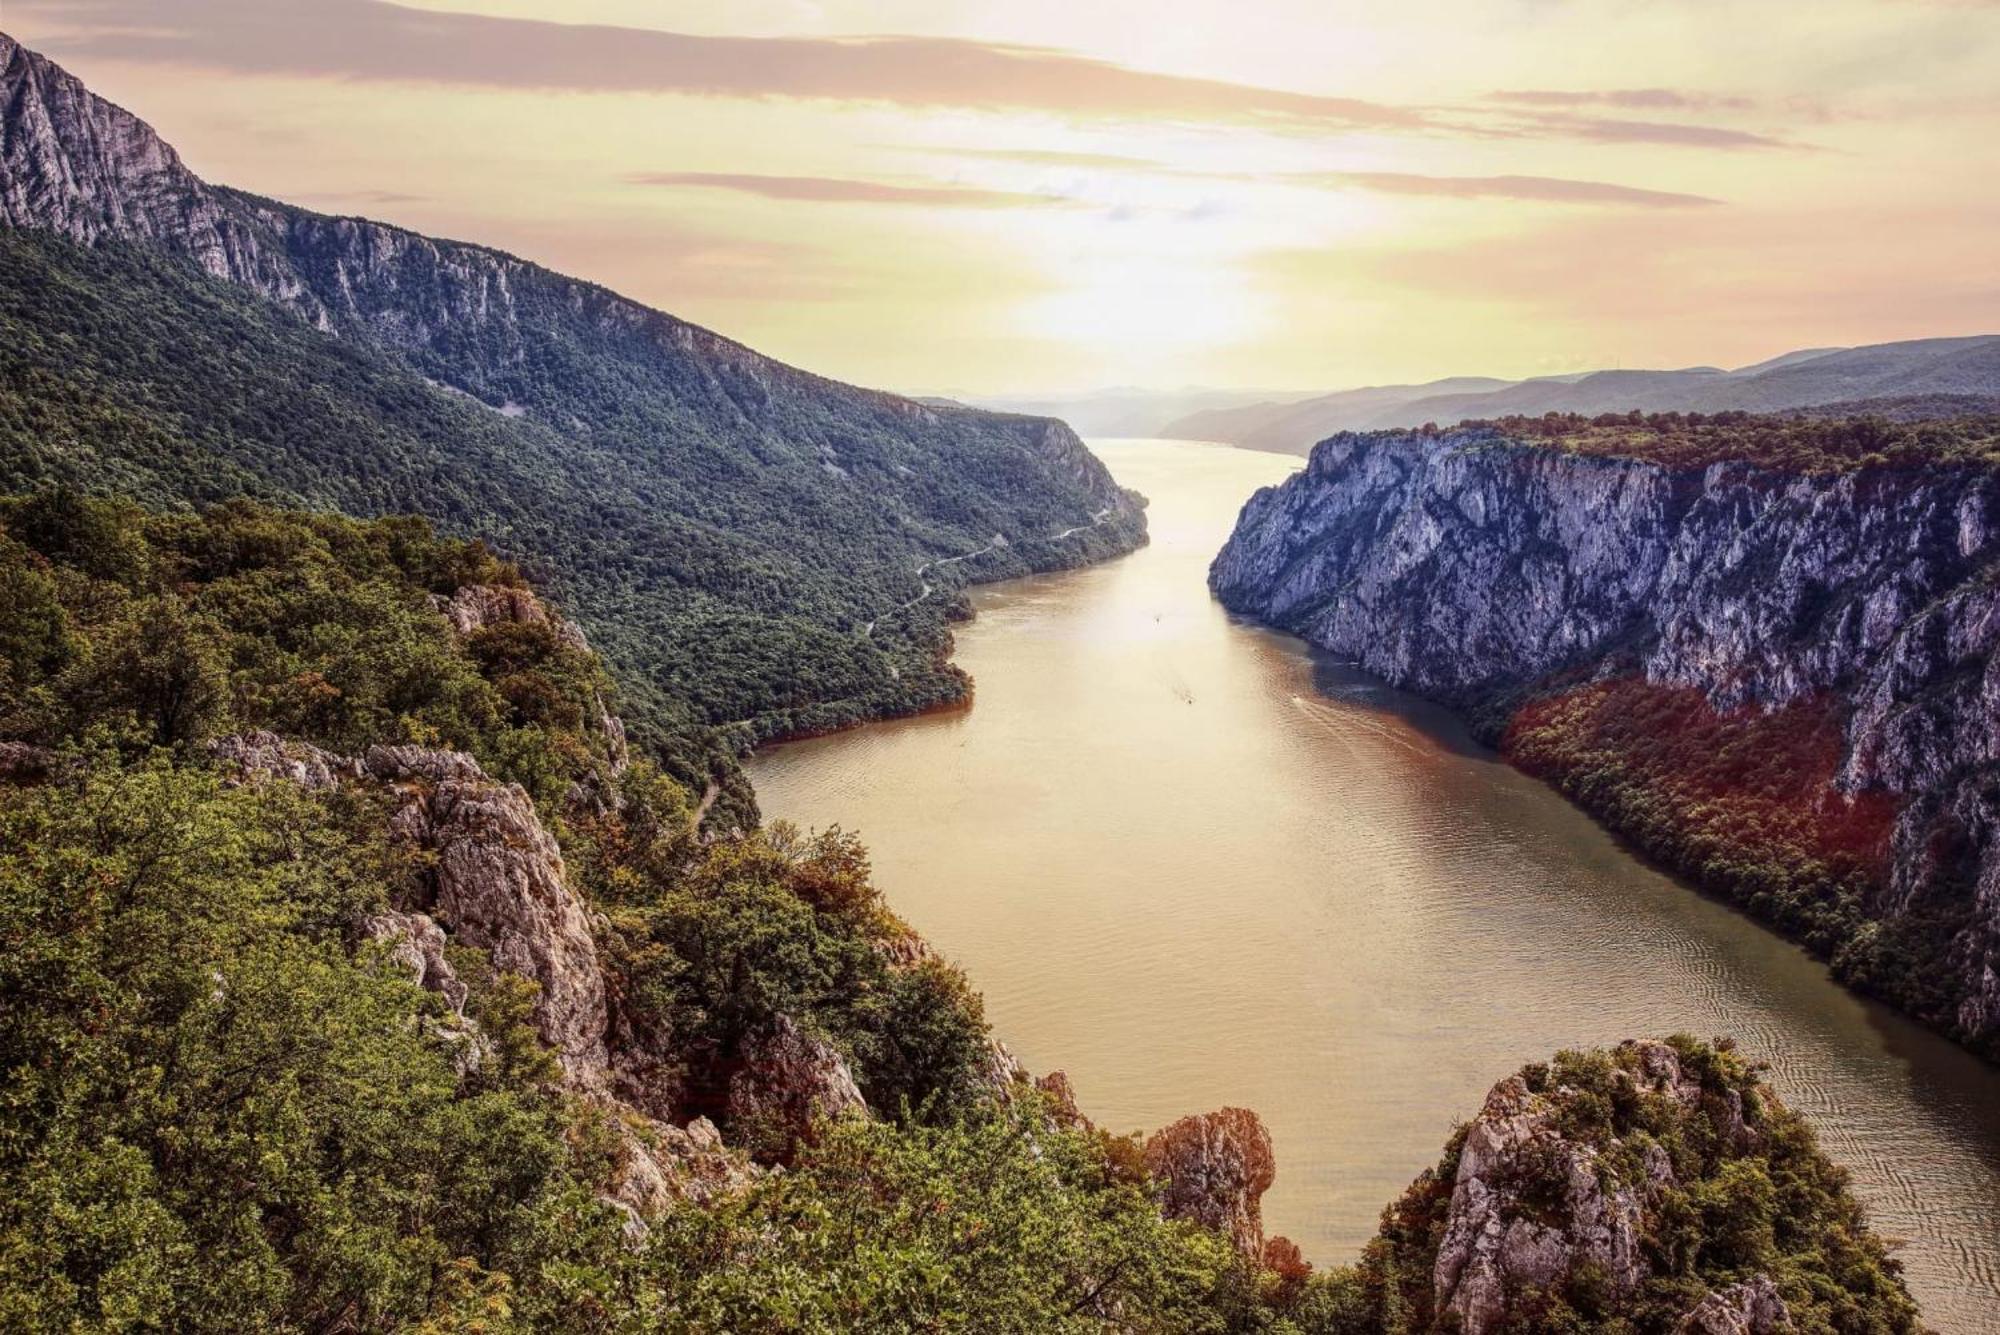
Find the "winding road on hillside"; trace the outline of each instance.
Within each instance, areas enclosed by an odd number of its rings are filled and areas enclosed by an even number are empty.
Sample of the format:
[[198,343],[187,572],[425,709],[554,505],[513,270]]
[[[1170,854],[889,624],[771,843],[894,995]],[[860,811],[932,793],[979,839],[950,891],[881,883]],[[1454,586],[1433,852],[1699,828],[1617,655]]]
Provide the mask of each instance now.
[[[1007,544],[1003,536],[997,535],[993,540],[980,548],[951,557],[925,561],[914,568],[921,584],[920,592],[911,599],[897,605],[888,615],[907,610],[923,602],[935,592],[935,588],[924,576],[934,568],[966,561],[985,554]],[[1099,510],[1088,523],[1070,527],[1045,539],[1049,542],[1060,541],[1079,532],[1102,525],[1111,516],[1111,506]],[[880,618],[866,622],[859,633],[864,638],[870,637]]]

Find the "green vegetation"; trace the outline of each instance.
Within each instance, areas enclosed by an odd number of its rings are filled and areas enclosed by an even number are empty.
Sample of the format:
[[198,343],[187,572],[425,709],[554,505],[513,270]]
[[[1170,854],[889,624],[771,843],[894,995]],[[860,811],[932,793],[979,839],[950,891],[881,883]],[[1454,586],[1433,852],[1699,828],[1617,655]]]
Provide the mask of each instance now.
[[[403,273],[396,290],[453,332],[420,350],[394,351],[357,326],[331,338],[260,298],[163,253],[128,245],[82,250],[51,236],[0,229],[0,492],[64,486],[170,508],[241,497],[359,515],[424,514],[446,532],[489,539],[560,599],[618,670],[634,738],[688,784],[727,769],[723,746],[923,709],[964,696],[965,678],[944,660],[957,582],[1098,558],[1139,540],[1136,519],[1091,523],[1102,501],[1037,444],[1048,423],[949,410],[912,414],[901,401],[819,381],[770,363],[768,376],[718,381],[715,366],[671,351],[677,321],[631,330],[606,313],[607,293],[522,265],[505,331],[458,311],[437,267]],[[920,563],[982,549],[1003,532],[1009,545],[930,574],[941,592],[918,603]],[[746,785],[727,783],[724,804],[746,821],[753,807]],[[437,386],[470,385],[484,400]]]
[[[56,492],[0,501],[0,742],[39,749],[27,783],[0,788],[0,988],[0,1072],[0,1325],[10,1329],[815,1330],[932,1328],[958,1320],[1047,1328],[1219,1329],[1201,1313],[1254,1292],[1256,1278],[1210,1235],[1159,1218],[1129,1142],[1054,1126],[1029,1091],[1001,1110],[981,1088],[987,1028],[963,976],[937,960],[892,969],[881,946],[907,933],[879,902],[860,846],[837,832],[807,840],[784,827],[714,844],[695,836],[689,792],[643,761],[614,775],[592,718],[606,683],[595,659],[537,624],[500,624],[458,638],[430,599],[465,583],[512,584],[519,576],[478,544],[436,539],[423,522],[290,514],[239,501],[193,516]],[[530,1024],[533,986],[461,957],[486,1056],[464,1065],[462,1022],[355,934],[357,921],[405,897],[423,874],[423,854],[389,837],[391,797],[370,785],[230,784],[206,762],[206,740],[253,726],[348,750],[383,740],[466,747],[495,773],[522,779],[565,846],[574,879],[605,914],[598,943],[631,1021],[673,1035],[690,1113],[706,1108],[741,1036],[782,1013],[840,1047],[884,1121],[836,1128],[738,1199],[671,1212],[636,1249],[602,1195],[618,1155],[599,1106],[568,1093]],[[571,801],[573,783],[608,784],[615,801]]]
[[1866,469],[1920,469],[1954,465],[1988,469],[2000,467],[2000,416],[1977,413],[1917,421],[1887,404],[1882,415],[1761,415],[1742,412],[1578,415],[1551,413],[1541,417],[1509,417],[1465,424],[1465,428],[1486,428],[1508,439],[1580,455],[1634,459],[1676,469],[1700,470],[1716,463],[1741,461],[1789,474],[1830,474]]
[[[0,743],[31,759],[0,792],[0,1035],[0,1326],[8,1329],[512,1332],[1090,1330],[1318,1335],[1423,1330],[1443,1175],[1420,1179],[1358,1266],[1316,1273],[1282,1247],[1257,1265],[1202,1228],[1162,1218],[1137,1142],[1072,1123],[1025,1084],[994,1097],[982,1008],[961,973],[915,950],[870,883],[865,851],[837,831],[809,839],[784,826],[718,842],[696,832],[691,790],[643,759],[619,770],[598,713],[609,686],[595,658],[546,624],[507,622],[456,635],[432,599],[466,584],[515,586],[520,575],[478,543],[437,539],[423,522],[295,514],[238,500],[192,515],[56,491],[0,501]],[[572,1091],[533,1027],[535,987],[465,946],[448,947],[470,994],[462,1019],[356,928],[422,885],[428,854],[390,835],[395,796],[378,784],[237,783],[209,762],[207,741],[260,726],[347,752],[384,740],[461,747],[527,788],[594,912],[596,943],[625,1030],[667,1037],[657,1081],[685,1116],[712,1115],[730,1143],[785,1166],[717,1199],[672,1205],[636,1240],[606,1197],[626,1151],[607,1104]],[[1732,1155],[1655,1100],[1623,1101],[1599,1059],[1566,1059],[1542,1083],[1595,1091],[1573,1101],[1578,1136],[1635,1145],[1635,1127],[1666,1145],[1683,1177],[1653,1240],[1664,1266],[1643,1307],[1601,1322],[1572,1294],[1579,1329],[1654,1331],[1653,1315],[1742,1269],[1769,1270],[1816,1331],[1898,1331],[1907,1303],[1830,1164],[1733,1056],[1685,1049],[1715,1090],[1740,1092],[1764,1136],[1756,1154]],[[802,1140],[730,1121],[724,1087],[743,1040],[781,1016],[836,1047],[878,1116],[829,1124]]]
[[134,504],[53,491],[0,501],[0,586],[7,609],[0,640],[0,738],[46,748],[109,743],[130,757],[161,747],[187,754],[203,739],[261,727],[347,753],[374,743],[411,743],[469,751],[494,773],[547,800],[574,778],[605,771],[610,742],[594,725],[613,688],[595,657],[540,625],[493,625],[460,641],[432,600],[467,584],[519,585],[520,574],[478,543],[438,540],[422,519],[357,521],[329,515],[298,515],[239,500],[197,514],[151,513]]

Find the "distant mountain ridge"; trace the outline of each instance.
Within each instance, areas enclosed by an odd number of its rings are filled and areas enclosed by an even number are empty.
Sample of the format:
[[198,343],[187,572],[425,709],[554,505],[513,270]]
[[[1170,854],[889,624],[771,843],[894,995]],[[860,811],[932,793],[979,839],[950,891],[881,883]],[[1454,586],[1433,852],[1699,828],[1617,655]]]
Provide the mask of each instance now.
[[1475,378],[1343,391],[1292,403],[1264,403],[1195,414],[1162,425],[1158,433],[1169,438],[1213,440],[1249,448],[1304,455],[1320,440],[1339,431],[1395,429],[1550,413],[1781,411],[1821,408],[1864,400],[1899,400],[1907,406],[1922,399],[2000,395],[2000,334],[1905,341],[1859,347],[1802,349],[1734,370],[1703,367],[1672,370],[1610,370],[1513,382]]
[[[414,510],[453,532],[486,536],[539,574],[619,669],[629,716],[689,737],[724,725],[741,742],[937,705],[964,696],[966,681],[946,660],[948,619],[960,584],[1095,560],[1143,542],[1143,513],[1066,426],[1053,420],[926,404],[805,373],[696,325],[497,250],[308,210],[203,182],[151,128],[44,58],[0,34],[0,491],[64,484],[180,504],[239,494],[364,514]],[[946,557],[969,557],[938,570],[932,595],[918,568]]]
[[1279,406],[1315,396],[1313,391],[1282,392],[1193,388],[1166,390],[1121,387],[1066,395],[1010,396],[981,396],[966,398],[965,403],[989,410],[1060,418],[1085,436],[1144,437],[1156,435],[1162,423],[1208,412],[1264,404]]

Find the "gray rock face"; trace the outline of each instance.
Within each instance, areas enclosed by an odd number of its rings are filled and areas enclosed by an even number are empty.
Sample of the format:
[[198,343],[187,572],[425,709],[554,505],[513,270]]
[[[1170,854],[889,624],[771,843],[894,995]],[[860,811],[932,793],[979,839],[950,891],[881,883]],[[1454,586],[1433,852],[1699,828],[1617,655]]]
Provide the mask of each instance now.
[[215,739],[207,744],[208,753],[220,765],[245,780],[280,779],[312,791],[335,788],[343,778],[358,778],[363,770],[359,763],[307,743],[285,739],[269,731],[260,730]]
[[[1475,1335],[1503,1324],[1512,1297],[1524,1290],[1554,1287],[1584,1264],[1596,1266],[1620,1295],[1632,1292],[1645,1276],[1639,1252],[1641,1204],[1633,1190],[1605,1190],[1598,1177],[1596,1152],[1565,1140],[1518,1075],[1496,1086],[1467,1134],[1433,1277],[1438,1311],[1454,1313],[1466,1335]],[[1531,1208],[1527,1183],[1539,1197],[1553,1197]]]
[[725,1146],[716,1127],[705,1118],[695,1118],[683,1128],[640,1116],[614,1102],[601,1103],[600,1109],[617,1138],[617,1160],[606,1200],[624,1212],[626,1239],[637,1245],[650,1234],[650,1221],[679,1200],[705,1202],[740,1191],[754,1179],[757,1170],[743,1155]]
[[1253,1110],[1226,1108],[1183,1118],[1149,1137],[1143,1152],[1148,1170],[1163,1186],[1161,1209],[1168,1218],[1189,1220],[1224,1234],[1245,1257],[1257,1258],[1264,1244],[1260,1199],[1275,1180],[1275,1159],[1269,1133]]
[[1772,1335],[1794,1329],[1788,1308],[1769,1275],[1759,1274],[1751,1280],[1708,1295],[1676,1324],[1676,1335]]
[[582,1088],[604,1088],[608,1081],[606,985],[585,906],[568,884],[560,849],[538,819],[528,795],[517,785],[492,783],[468,755],[376,746],[367,756],[370,774],[397,782],[404,802],[395,819],[398,832],[433,855],[423,910],[450,929],[455,941],[485,950],[496,967],[533,979],[540,987],[534,1022],[543,1039],[557,1051],[570,1082]]
[[[1390,682],[1466,706],[1561,673],[1638,672],[1659,685],[1700,688],[1718,708],[1766,708],[1830,696],[1849,710],[1840,788],[1890,793],[1902,801],[1893,892],[1871,910],[1887,918],[1937,905],[1951,885],[1978,885],[1977,903],[1945,906],[1966,921],[1951,947],[1951,966],[1969,997],[1956,1016],[1929,1016],[1977,1047],[2000,1043],[2000,1012],[1990,980],[2000,968],[2000,862],[1988,834],[2000,820],[1993,796],[2000,770],[2000,665],[2000,480],[1980,469],[1866,470],[1802,477],[1729,462],[1691,471],[1515,444],[1484,428],[1432,434],[1397,432],[1336,436],[1320,444],[1303,473],[1253,496],[1210,572],[1210,586],[1228,608],[1292,631]],[[1938,822],[1962,834],[1953,868],[1938,866]]]
[[362,920],[359,931],[362,939],[383,944],[389,957],[408,972],[413,982],[428,991],[438,993],[456,1014],[462,1015],[469,991],[445,957],[446,937],[434,919],[425,914],[387,910]]
[[727,1091],[727,1115],[731,1126],[749,1128],[756,1134],[775,1135],[790,1143],[810,1139],[818,1122],[865,1111],[867,1105],[845,1060],[831,1044],[802,1030],[790,1016],[781,1016],[765,1031],[752,1035],[741,1047],[739,1068],[730,1078]]

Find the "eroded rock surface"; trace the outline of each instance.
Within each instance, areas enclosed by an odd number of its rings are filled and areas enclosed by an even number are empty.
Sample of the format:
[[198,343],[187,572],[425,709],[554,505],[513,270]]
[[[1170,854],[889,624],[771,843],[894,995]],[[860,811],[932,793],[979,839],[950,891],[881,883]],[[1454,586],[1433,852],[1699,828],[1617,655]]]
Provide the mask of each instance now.
[[517,785],[491,782],[468,755],[403,747],[370,749],[367,762],[370,774],[397,783],[404,801],[394,820],[399,833],[433,855],[421,909],[450,929],[454,941],[485,950],[496,967],[533,979],[540,987],[533,1014],[539,1034],[558,1053],[569,1080],[583,1088],[605,1088],[609,1084],[605,979],[585,906],[568,884],[560,849],[537,817],[528,794]]
[[[1622,1144],[1593,1145],[1573,1137],[1565,1120],[1568,1089],[1533,1089],[1526,1075],[1514,1075],[1495,1086],[1464,1136],[1433,1274],[1436,1310],[1453,1318],[1465,1335],[1507,1328],[1515,1302],[1538,1291],[1557,1292],[1584,1275],[1619,1299],[1633,1296],[1651,1275],[1643,1244],[1648,1211],[1663,1190],[1677,1184],[1672,1163],[1660,1145],[1647,1139],[1637,1150],[1643,1174],[1621,1176],[1611,1165]],[[1740,1092],[1710,1088],[1683,1067],[1678,1051],[1664,1042],[1644,1041],[1621,1045],[1626,1061],[1609,1078],[1637,1095],[1666,1097],[1679,1116],[1704,1118],[1728,1153],[1743,1154],[1759,1148],[1762,1134],[1750,1125]]]
[[1260,1201],[1275,1179],[1275,1161],[1269,1133],[1255,1112],[1234,1107],[1183,1118],[1149,1137],[1143,1152],[1148,1170],[1162,1185],[1161,1209],[1169,1218],[1189,1220],[1224,1234],[1245,1257],[1258,1257],[1264,1244]]
[[1774,1335],[1794,1329],[1789,1309],[1769,1276],[1760,1274],[1750,1280],[1710,1294],[1686,1314],[1675,1326],[1676,1335]]
[[761,1136],[775,1136],[791,1143],[812,1138],[817,1123],[851,1113],[865,1113],[867,1105],[843,1056],[829,1042],[802,1029],[790,1016],[780,1016],[768,1027],[746,1039],[739,1054],[740,1064],[727,1083],[726,1110],[730,1126],[746,1128]]

